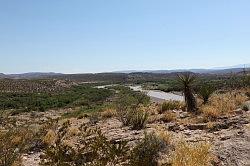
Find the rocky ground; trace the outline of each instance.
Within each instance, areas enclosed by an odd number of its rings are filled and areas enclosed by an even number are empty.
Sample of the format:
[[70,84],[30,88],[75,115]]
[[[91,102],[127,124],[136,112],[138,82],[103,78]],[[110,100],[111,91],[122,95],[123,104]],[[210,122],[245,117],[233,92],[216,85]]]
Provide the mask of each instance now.
[[[128,140],[131,147],[134,146],[137,141],[143,138],[145,130],[147,132],[156,131],[159,127],[169,131],[172,135],[172,140],[176,141],[182,139],[184,139],[189,142],[208,142],[212,144],[212,152],[214,156],[213,161],[213,165],[224,166],[246,166],[250,165],[250,111],[237,110],[235,114],[229,117],[220,117],[217,121],[205,123],[203,122],[199,122],[199,114],[196,118],[196,122],[192,120],[194,115],[191,115],[185,112],[179,111],[175,111],[177,118],[175,121],[167,123],[160,121],[158,115],[150,115],[155,118],[148,123],[145,129],[141,130],[132,130],[128,127],[124,127],[120,121],[115,117],[100,120],[94,125],[100,128],[107,138],[111,140]],[[30,120],[37,124],[42,121],[46,121],[50,118],[59,118],[63,113],[73,111],[69,109],[68,110],[54,111],[50,111],[43,113],[27,113],[12,118],[18,119],[19,123]],[[24,166],[37,166],[40,161],[40,156],[41,152],[33,152],[23,155],[22,161]],[[76,119],[78,118],[69,118],[72,128],[78,128],[81,124],[90,122],[88,118]],[[163,155],[161,163],[167,162]],[[72,144],[75,140],[72,136]]]
[[[172,113],[176,114],[176,118],[170,122],[161,121],[162,115],[155,113],[156,110],[151,109],[151,114],[145,129],[141,130],[132,130],[128,127],[123,126],[116,116],[109,118],[102,118],[96,121],[92,122],[91,121],[90,117],[74,118],[67,118],[70,122],[71,126],[70,127],[74,133],[70,139],[70,143],[73,144],[77,143],[77,130],[73,130],[78,128],[83,124],[92,123],[92,127],[97,127],[101,129],[102,133],[110,140],[118,141],[121,140],[126,140],[130,143],[127,144],[132,147],[135,146],[136,142],[144,137],[144,132],[157,132],[158,128],[168,131],[171,135],[173,143],[177,142],[180,140],[184,140],[188,142],[209,142],[212,146],[211,150],[213,155],[213,165],[220,166],[250,166],[250,111],[246,111],[239,109],[235,111],[233,115],[219,117],[216,121],[210,122],[205,122],[200,119],[202,119],[201,115],[194,115],[180,110],[172,111]],[[60,119],[59,124],[66,120],[61,115],[75,111],[71,109],[63,109],[61,110],[53,110],[45,112],[36,112],[24,113],[9,117],[20,125],[28,123],[33,124],[30,126],[35,129],[39,127],[42,123],[47,122],[51,119]],[[22,155],[22,162],[24,166],[38,166],[40,161],[40,156],[43,152],[37,151]],[[166,163],[168,163],[168,159],[165,154],[162,154],[159,159],[159,165]],[[5,124],[0,124],[1,128],[6,128]]]

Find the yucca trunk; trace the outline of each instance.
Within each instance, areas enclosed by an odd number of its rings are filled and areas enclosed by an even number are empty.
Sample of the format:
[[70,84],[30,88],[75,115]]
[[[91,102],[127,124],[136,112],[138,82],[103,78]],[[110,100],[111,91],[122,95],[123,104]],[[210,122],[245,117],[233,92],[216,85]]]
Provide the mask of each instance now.
[[185,99],[186,107],[187,107],[187,111],[192,112],[196,112],[197,110],[197,105],[195,97],[193,91],[192,86],[195,80],[195,76],[190,74],[191,73],[186,73],[182,75],[178,75],[180,83],[182,84],[183,91]]
[[189,87],[186,87],[184,90],[185,101],[187,109],[187,111],[192,112],[198,111],[197,110],[197,106],[195,97],[192,91]]

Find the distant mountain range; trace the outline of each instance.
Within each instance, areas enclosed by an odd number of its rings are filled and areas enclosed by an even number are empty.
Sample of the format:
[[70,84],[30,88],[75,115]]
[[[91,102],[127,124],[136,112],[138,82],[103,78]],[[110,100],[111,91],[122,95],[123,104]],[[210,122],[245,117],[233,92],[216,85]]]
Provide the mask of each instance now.
[[219,67],[208,69],[184,69],[166,70],[131,70],[119,71],[115,71],[115,73],[128,73],[126,74],[132,73],[136,73],[140,72],[147,73],[167,74],[168,73],[185,72],[190,72],[204,74],[220,74],[231,73],[231,72],[235,73],[242,72],[244,68],[245,69],[249,70],[250,66],[250,64],[244,64],[232,66],[224,67]]
[[[250,64],[245,64],[243,65],[239,65],[224,67],[220,67],[208,69],[186,69],[166,70],[130,70],[120,71],[110,72],[110,74],[115,73],[121,73],[125,74],[136,73],[143,73],[162,74],[176,73],[183,72],[190,72],[202,74],[221,74],[234,73],[238,73],[243,72],[244,68],[247,72],[250,72]],[[53,78],[53,76],[67,76],[68,74],[59,73],[49,72],[28,72],[30,73],[14,74],[8,74],[0,73],[0,78],[19,79],[27,79],[46,78]],[[77,74],[80,75],[82,74]]]
[[46,72],[48,73],[44,72],[29,72],[29,73],[13,74],[8,74],[0,73],[0,78],[4,78],[17,79],[28,79],[41,78],[50,76],[54,76],[63,75],[62,73]]

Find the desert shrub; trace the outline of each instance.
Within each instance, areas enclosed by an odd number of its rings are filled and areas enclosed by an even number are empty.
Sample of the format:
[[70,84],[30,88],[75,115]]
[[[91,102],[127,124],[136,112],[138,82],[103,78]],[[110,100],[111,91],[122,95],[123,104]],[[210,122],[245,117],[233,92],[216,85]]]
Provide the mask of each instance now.
[[140,141],[132,151],[130,159],[130,165],[133,166],[156,166],[157,164],[157,158],[159,154],[159,152],[165,148],[165,142],[158,137],[157,135],[152,133],[148,134],[145,133],[145,137]]
[[116,164],[127,160],[128,156],[129,149],[127,145],[127,141],[121,141],[117,142],[113,141],[110,141],[103,135],[99,129],[94,128],[90,128],[87,126],[83,125],[78,129],[82,131],[79,136],[79,141],[82,145],[80,146],[73,147],[74,145],[68,143],[67,138],[69,135],[67,137],[67,132],[69,128],[69,123],[67,120],[59,129],[56,139],[55,143],[46,147],[42,162],[39,164],[43,165],[60,166],[83,165],[87,165],[92,166],[96,165],[96,166],[112,164]]
[[131,89],[126,87],[119,86],[114,88],[119,91],[115,104],[117,112],[118,117],[125,126],[130,125],[130,121],[131,117],[130,115],[133,115],[135,110],[141,105],[146,105],[148,104],[150,100],[148,96],[146,94],[139,92],[132,91]]
[[171,101],[167,101],[163,102],[160,110],[160,113],[162,113],[169,110],[178,110],[183,108],[183,104],[182,103],[178,101],[170,100]]
[[162,121],[166,123],[171,122],[176,120],[176,114],[173,112],[166,112],[166,114],[165,112],[161,118]]
[[117,115],[119,119],[123,124],[125,126],[132,126],[132,129],[136,129],[136,130],[140,129],[144,127],[147,119],[148,117],[148,113],[144,111],[140,110],[140,105],[147,105],[149,101],[149,99],[145,94],[138,92],[134,92],[128,88],[122,88],[118,89],[120,90],[118,97],[116,101],[116,105]]
[[212,85],[204,83],[198,90],[198,94],[203,100],[203,104],[205,104],[209,101],[208,100],[213,93],[214,93],[215,89]]
[[42,165],[65,166],[70,166],[70,162],[74,161],[73,160],[73,156],[75,156],[75,152],[73,148],[64,143],[63,140],[67,132],[67,129],[69,125],[69,121],[68,121],[64,123],[63,124],[61,128],[59,128],[58,134],[55,134],[55,131],[49,131],[46,135],[44,140],[46,140],[48,145],[44,152],[43,159],[40,164]]
[[148,112],[141,110],[134,110],[136,111],[131,111],[129,112],[133,115],[128,116],[131,117],[130,121],[130,125],[131,125],[133,130],[139,130],[144,128],[147,122],[147,120],[149,116]]
[[29,130],[26,128],[11,128],[10,130],[6,131],[1,131],[0,134],[0,165],[3,166],[11,166],[15,163],[20,161],[21,154],[27,151],[28,147],[29,142],[30,143],[33,133]]
[[117,114],[119,119],[123,124],[123,125],[127,126],[130,125],[130,119],[132,118],[133,112],[136,108],[137,108],[138,104],[135,98],[128,95],[125,95],[121,94],[117,100],[116,103]]
[[[80,157],[83,162],[82,158],[83,159],[85,159],[85,163],[90,166],[95,165],[107,165],[111,164],[114,165],[120,163],[125,162],[128,158],[129,147],[127,145],[127,141],[121,141],[117,142],[113,141],[109,141],[101,132],[100,130],[96,130],[94,131],[95,135],[96,136],[91,138],[93,139],[83,141],[85,146],[85,147],[80,150],[81,154]],[[79,161],[79,156],[78,159]]]
[[124,114],[118,114],[119,119],[120,119],[124,126],[131,126],[131,129],[134,130],[139,130],[144,128],[147,122],[149,116],[148,112],[138,109],[132,109],[122,112]]
[[176,147],[174,153],[173,152],[172,166],[208,166],[210,165],[211,157],[210,148],[211,148],[210,144],[206,143],[198,143],[190,144],[186,142],[180,142]]

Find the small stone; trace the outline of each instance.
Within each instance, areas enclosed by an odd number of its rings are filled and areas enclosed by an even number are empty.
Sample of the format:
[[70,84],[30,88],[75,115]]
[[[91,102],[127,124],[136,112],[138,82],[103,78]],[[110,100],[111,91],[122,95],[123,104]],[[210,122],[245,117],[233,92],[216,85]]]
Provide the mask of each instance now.
[[205,123],[200,123],[198,124],[191,124],[187,125],[187,128],[191,130],[203,130],[207,128],[207,124]]

